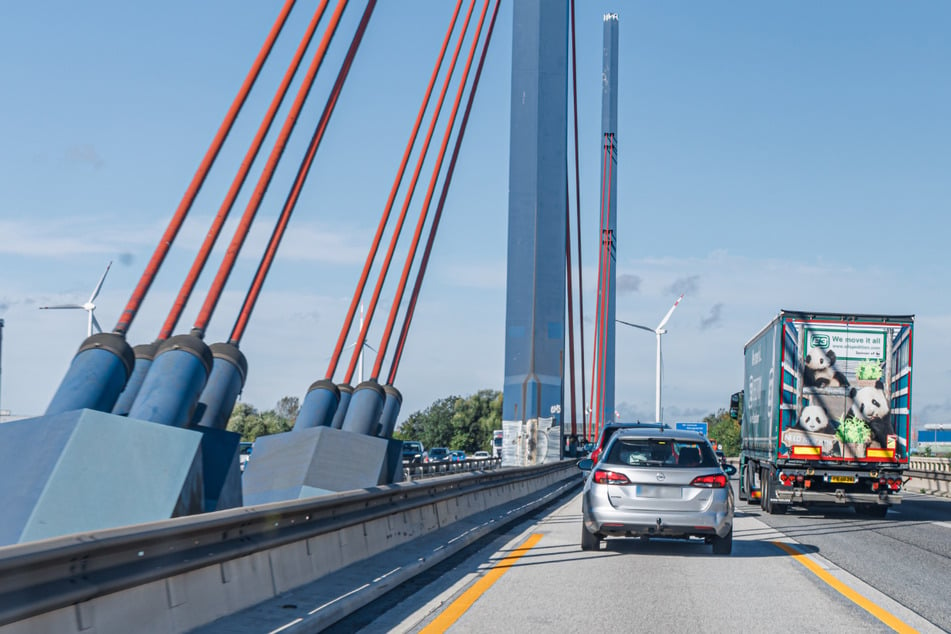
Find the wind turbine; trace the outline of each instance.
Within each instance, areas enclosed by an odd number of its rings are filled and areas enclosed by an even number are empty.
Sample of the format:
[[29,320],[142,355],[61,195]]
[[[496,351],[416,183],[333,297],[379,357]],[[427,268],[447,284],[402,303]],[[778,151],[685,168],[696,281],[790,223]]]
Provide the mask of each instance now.
[[84,304],[67,304],[47,306],[41,306],[40,309],[82,309],[88,311],[88,323],[87,336],[92,336],[94,326],[97,332],[102,332],[101,327],[94,315],[95,306],[94,301],[98,295],[113,261],[110,261],[92,293],[88,301]]
[[[357,371],[358,375],[358,383],[363,383],[364,355],[365,349],[367,348],[376,353],[376,349],[364,341],[358,360],[358,367]],[[362,302],[359,307],[360,315],[357,330],[358,333],[363,330],[364,314],[364,308]],[[354,342],[343,349],[353,348],[357,343]]]
[[662,361],[661,336],[667,332],[664,328],[672,314],[683,298],[685,294],[681,294],[663,318],[656,328],[652,328],[628,322],[618,319],[616,321],[623,324],[640,329],[655,333],[656,339],[656,385],[655,408],[655,420],[662,423],[661,416],[662,409],[661,404],[661,383]]

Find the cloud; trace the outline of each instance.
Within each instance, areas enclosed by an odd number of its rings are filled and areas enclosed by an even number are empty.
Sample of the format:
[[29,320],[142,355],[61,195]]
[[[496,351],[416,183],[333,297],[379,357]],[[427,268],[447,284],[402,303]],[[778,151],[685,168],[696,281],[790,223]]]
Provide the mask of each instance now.
[[682,294],[695,294],[699,287],[698,282],[701,276],[697,275],[693,275],[683,278],[679,278],[669,285],[665,290],[666,292],[679,295]]
[[706,330],[713,326],[718,324],[721,320],[723,304],[721,303],[716,303],[711,308],[708,315],[706,317],[702,317],[700,321],[700,330]]
[[83,144],[67,147],[65,155],[67,162],[77,164],[87,164],[98,170],[104,166],[105,162],[95,149],[91,144]]
[[622,274],[617,277],[616,282],[616,292],[623,295],[624,294],[635,293],[640,291],[641,279],[639,276],[630,274]]

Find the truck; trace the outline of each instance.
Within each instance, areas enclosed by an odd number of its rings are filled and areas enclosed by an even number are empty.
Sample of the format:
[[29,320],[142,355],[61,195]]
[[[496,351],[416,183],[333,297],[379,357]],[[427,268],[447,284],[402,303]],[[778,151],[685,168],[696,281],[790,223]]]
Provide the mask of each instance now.
[[858,514],[884,518],[890,506],[900,504],[904,473],[908,466],[912,394],[912,349],[914,316],[828,313],[783,310],[744,345],[744,382],[739,410],[741,442],[738,497],[770,514],[784,513],[791,505],[806,506],[821,504],[851,505]]
[[492,449],[492,456],[496,458],[501,458],[503,443],[503,430],[493,430]]

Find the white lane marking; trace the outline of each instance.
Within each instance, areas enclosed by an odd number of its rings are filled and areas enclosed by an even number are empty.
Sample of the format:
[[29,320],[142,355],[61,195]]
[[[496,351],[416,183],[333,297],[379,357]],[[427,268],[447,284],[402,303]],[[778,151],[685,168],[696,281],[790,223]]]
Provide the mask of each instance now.
[[951,529],[951,522],[946,522],[934,521],[936,522],[932,522],[932,524],[946,528],[947,528]]
[[288,623],[281,627],[271,631],[267,634],[276,634],[303,621],[303,618],[298,618]]
[[351,595],[370,587],[370,583],[367,583],[328,602],[327,602],[311,611],[307,614],[312,615],[321,610]]

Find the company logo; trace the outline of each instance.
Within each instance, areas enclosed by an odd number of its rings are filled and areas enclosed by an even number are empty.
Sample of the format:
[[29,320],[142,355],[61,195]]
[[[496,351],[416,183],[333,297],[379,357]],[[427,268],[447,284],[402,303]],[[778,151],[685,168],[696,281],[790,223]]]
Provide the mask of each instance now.
[[829,335],[821,334],[811,334],[810,341],[810,347],[816,347],[824,349],[828,348],[830,344],[830,339]]

